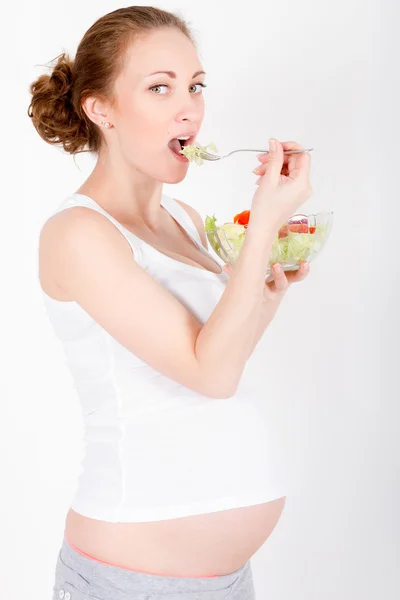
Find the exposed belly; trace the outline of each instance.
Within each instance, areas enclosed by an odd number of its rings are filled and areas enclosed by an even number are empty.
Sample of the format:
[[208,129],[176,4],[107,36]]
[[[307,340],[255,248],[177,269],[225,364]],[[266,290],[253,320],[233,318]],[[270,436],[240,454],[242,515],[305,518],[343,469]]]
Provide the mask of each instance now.
[[84,552],[97,559],[124,568],[158,575],[182,577],[198,577],[229,574],[239,569],[263,544],[275,528],[285,504],[285,497],[267,503],[206,514],[155,522],[131,523],[110,523],[88,518],[70,509],[67,516],[65,530],[66,536],[71,543]]

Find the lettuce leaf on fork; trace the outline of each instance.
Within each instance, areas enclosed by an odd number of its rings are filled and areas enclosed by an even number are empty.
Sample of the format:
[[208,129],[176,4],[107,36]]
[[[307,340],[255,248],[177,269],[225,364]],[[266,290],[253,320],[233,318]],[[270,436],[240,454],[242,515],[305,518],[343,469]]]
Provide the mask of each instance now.
[[212,152],[217,152],[217,149],[214,143],[211,143],[206,146],[201,146],[197,141],[192,145],[184,146],[180,152],[182,154],[186,157],[189,161],[194,162],[199,166],[203,165],[203,160],[200,156],[201,151],[207,152],[211,151]]

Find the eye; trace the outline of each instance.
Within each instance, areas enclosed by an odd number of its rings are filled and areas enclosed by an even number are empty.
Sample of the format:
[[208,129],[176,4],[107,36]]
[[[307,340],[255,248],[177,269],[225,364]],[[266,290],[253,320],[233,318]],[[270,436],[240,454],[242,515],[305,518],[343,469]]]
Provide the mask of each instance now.
[[[196,86],[201,86],[199,87],[203,88],[207,87],[206,84],[202,83],[196,83],[198,84],[194,84],[188,89],[192,88],[196,88]],[[200,90],[199,90],[200,92],[202,91]]]
[[[162,88],[167,88],[167,91],[169,86],[166,84],[158,84],[151,87],[150,90],[159,95],[165,95],[166,92],[161,92]],[[207,87],[206,84],[202,83],[198,83],[190,86],[189,89],[192,93],[198,93],[202,91],[201,90],[196,88],[203,88]],[[193,92],[190,90],[194,90]]]
[[[150,90],[160,90],[162,88],[168,88],[168,86],[164,84],[160,84],[151,87]],[[161,95],[161,92],[159,91],[154,92]]]

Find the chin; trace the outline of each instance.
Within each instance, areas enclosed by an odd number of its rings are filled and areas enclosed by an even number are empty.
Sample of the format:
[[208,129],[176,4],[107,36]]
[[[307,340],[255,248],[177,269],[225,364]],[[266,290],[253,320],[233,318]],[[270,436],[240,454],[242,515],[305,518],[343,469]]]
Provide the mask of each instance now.
[[162,183],[169,184],[175,184],[179,183],[184,180],[187,174],[187,168],[186,168],[179,174],[171,174],[173,173],[165,174],[161,179],[161,176],[159,180],[158,178],[156,179],[162,182]]

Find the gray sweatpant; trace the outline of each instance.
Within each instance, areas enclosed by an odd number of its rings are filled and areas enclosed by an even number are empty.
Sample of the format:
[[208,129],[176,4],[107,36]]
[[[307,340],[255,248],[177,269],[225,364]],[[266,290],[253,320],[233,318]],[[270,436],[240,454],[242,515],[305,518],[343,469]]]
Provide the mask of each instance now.
[[255,600],[255,595],[250,562],[246,562],[239,570],[230,574],[216,577],[190,578],[153,575],[134,571],[100,562],[79,553],[64,538],[58,556],[55,575],[55,584],[53,588],[53,600],[226,600]]

